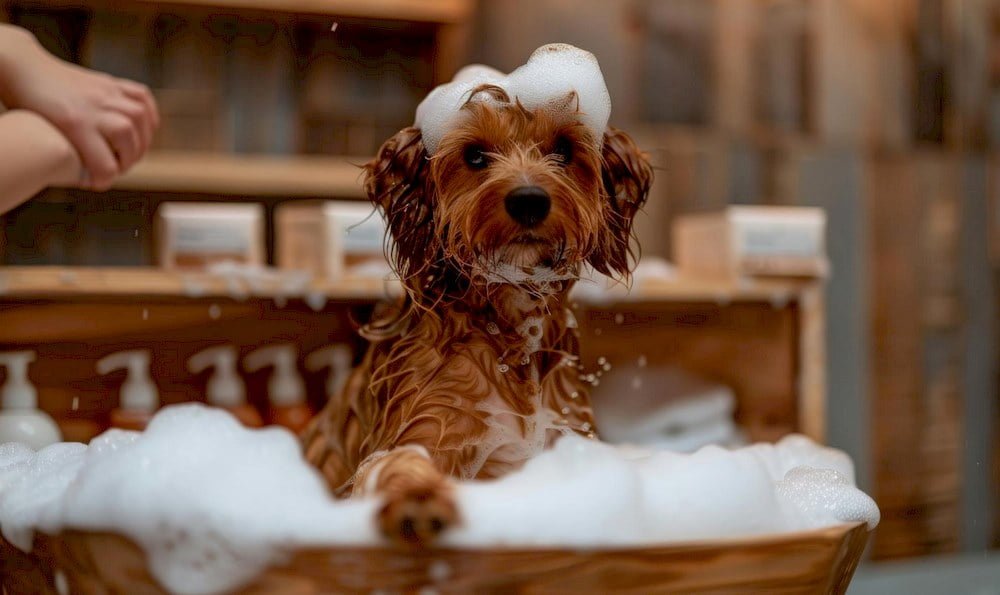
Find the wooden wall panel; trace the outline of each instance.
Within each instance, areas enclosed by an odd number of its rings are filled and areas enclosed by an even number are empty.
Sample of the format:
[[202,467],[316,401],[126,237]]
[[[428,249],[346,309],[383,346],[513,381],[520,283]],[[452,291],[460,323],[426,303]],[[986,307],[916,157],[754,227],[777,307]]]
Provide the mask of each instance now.
[[883,520],[875,536],[873,556],[877,558],[918,555],[954,551],[958,546],[960,520],[962,401],[959,376],[962,362],[961,321],[958,311],[959,292],[958,233],[961,203],[958,161],[938,154],[914,156],[889,156],[871,162],[869,204],[873,261],[870,275],[873,354],[872,371],[872,414],[875,497],[883,511]]

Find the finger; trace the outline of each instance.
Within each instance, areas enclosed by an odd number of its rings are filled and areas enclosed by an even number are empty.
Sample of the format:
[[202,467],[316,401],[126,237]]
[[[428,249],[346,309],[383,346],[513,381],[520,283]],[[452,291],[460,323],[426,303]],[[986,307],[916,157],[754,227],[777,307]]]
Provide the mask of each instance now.
[[98,190],[107,190],[119,172],[118,163],[114,156],[113,150],[104,137],[96,130],[89,130],[82,134],[77,134],[75,138],[69,138],[78,151],[88,174],[89,178],[83,187]]
[[160,126],[160,117],[157,104],[153,95],[149,88],[145,85],[126,79],[118,79],[124,94],[130,98],[140,102],[144,107],[154,130]]
[[131,167],[141,156],[142,141],[138,130],[127,116],[116,112],[109,112],[103,115],[99,123],[99,130],[113,150],[118,162],[118,169],[121,174]]
[[147,151],[152,141],[153,131],[152,123],[146,114],[145,107],[139,102],[122,96],[109,102],[106,107],[127,117],[139,136],[138,154],[137,158],[141,158],[143,154]]

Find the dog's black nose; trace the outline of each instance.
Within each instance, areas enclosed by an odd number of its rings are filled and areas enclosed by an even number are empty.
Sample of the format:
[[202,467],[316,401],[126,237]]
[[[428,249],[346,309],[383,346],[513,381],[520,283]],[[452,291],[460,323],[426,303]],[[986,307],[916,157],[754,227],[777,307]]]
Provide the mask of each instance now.
[[517,222],[526,227],[534,227],[541,223],[546,218],[550,211],[551,203],[548,193],[543,189],[537,186],[524,186],[513,189],[505,198],[505,208],[509,215]]

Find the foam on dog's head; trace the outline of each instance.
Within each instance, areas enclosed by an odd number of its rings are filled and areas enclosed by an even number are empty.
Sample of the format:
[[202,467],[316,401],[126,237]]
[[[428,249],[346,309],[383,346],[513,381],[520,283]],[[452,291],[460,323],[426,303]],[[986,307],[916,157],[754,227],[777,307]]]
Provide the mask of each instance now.
[[461,122],[463,106],[470,100],[491,102],[496,100],[486,92],[472,97],[473,90],[486,83],[504,89],[511,101],[518,101],[527,109],[549,109],[564,112],[567,117],[575,117],[589,129],[598,143],[602,141],[610,114],[611,102],[599,64],[591,53],[567,44],[548,44],[534,51],[526,64],[506,75],[495,69],[481,65],[470,65],[459,71],[451,82],[437,87],[418,105],[414,126],[421,129],[424,145],[430,154],[435,153],[441,139]]

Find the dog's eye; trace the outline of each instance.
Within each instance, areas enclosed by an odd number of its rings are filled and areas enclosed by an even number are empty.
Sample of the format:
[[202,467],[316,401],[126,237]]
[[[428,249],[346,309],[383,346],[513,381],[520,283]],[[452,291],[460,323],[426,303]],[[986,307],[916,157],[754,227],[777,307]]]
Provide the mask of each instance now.
[[571,142],[566,137],[559,137],[556,142],[552,152],[552,154],[558,162],[564,165],[569,164],[572,158],[572,154],[573,150]]
[[469,167],[473,169],[484,169],[488,164],[488,159],[482,147],[473,145],[466,148],[464,152],[464,160]]

